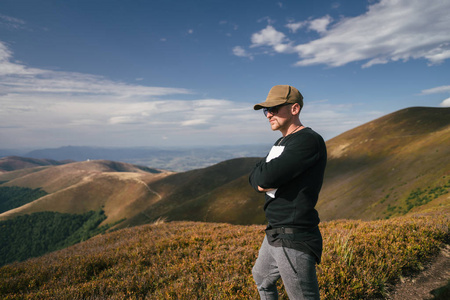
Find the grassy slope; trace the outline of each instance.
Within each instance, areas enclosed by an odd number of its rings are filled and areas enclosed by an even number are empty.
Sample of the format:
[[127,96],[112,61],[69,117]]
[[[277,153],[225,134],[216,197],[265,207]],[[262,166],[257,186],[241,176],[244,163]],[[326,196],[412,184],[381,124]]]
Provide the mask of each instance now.
[[372,220],[389,216],[388,206],[405,206],[405,201],[411,191],[421,188],[443,186],[449,183],[450,171],[450,109],[444,108],[439,109],[431,108],[408,108],[394,113],[368,123],[347,132],[327,142],[329,158],[324,185],[318,206],[322,219],[327,220],[339,218],[344,218]]
[[[150,188],[161,195],[162,199],[135,217],[125,222],[119,226],[139,225],[150,222],[162,217],[171,220],[230,222],[237,224],[249,224],[249,213],[240,214],[245,206],[251,206],[251,212],[258,213],[260,220],[264,213],[257,209],[262,200],[261,195],[255,193],[249,188],[248,181],[243,185],[241,180],[247,176],[259,158],[240,158],[226,161],[207,168],[174,174],[148,184]],[[253,201],[256,197],[260,201]]]
[[140,212],[143,205],[147,206],[160,199],[157,195],[148,189],[147,182],[166,176],[166,173],[156,173],[156,170],[134,166],[129,164],[106,161],[90,161],[67,164],[62,166],[33,168],[15,171],[0,175],[0,181],[8,181],[1,186],[19,186],[33,188],[41,187],[50,194],[33,202],[1,214],[0,219],[9,218],[18,215],[42,211],[54,211],[64,213],[82,213],[103,208],[108,217],[104,223],[113,223],[121,219],[129,217]]
[[[16,263],[0,268],[0,298],[5,299],[23,297],[36,299],[45,298],[70,299],[143,299],[253,299],[258,297],[251,275],[251,268],[256,258],[258,249],[263,238],[262,226],[246,226],[212,223],[172,222],[130,228],[95,237],[87,241],[47,255],[21,263]],[[383,294],[388,283],[395,282],[399,277],[421,269],[426,261],[435,254],[443,241],[448,241],[448,206],[446,211],[370,222],[343,220],[322,223],[321,228],[324,238],[324,253],[318,274],[322,299],[364,299]],[[283,291],[281,299],[288,299]]]

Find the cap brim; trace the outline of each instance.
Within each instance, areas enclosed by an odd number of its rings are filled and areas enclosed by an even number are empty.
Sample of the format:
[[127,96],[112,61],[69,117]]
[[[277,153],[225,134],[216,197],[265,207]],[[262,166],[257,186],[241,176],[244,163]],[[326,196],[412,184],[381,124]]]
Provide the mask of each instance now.
[[285,99],[280,99],[282,100],[274,100],[262,102],[255,105],[254,106],[254,110],[259,110],[263,108],[273,107],[279,105],[283,104],[287,102]]

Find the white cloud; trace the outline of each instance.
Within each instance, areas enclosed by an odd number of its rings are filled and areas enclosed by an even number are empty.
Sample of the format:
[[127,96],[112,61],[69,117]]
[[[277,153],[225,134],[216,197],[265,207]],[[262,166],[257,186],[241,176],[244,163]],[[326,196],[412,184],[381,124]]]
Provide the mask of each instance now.
[[0,14],[0,26],[2,26],[11,29],[21,29],[25,27],[26,22],[20,19]]
[[[155,141],[176,145],[209,143],[228,144],[224,137],[234,132],[254,126],[254,114],[251,103],[238,103],[221,99],[202,99],[190,100],[166,99],[180,95],[192,94],[192,91],[180,88],[143,86],[114,81],[102,77],[87,74],[36,69],[12,62],[13,53],[5,45],[0,42],[0,88],[0,140],[3,147],[57,147],[63,145],[143,146],[158,146]],[[252,133],[242,133],[242,137],[234,139],[234,143],[239,143],[239,139],[248,139]],[[235,121],[239,119],[239,124],[229,120],[224,112],[231,112]]]
[[[153,87],[138,85],[133,85],[109,80],[103,77],[86,74],[70,72],[61,72],[30,68],[21,64],[11,62],[12,52],[0,41],[0,94],[17,94],[17,93],[30,95],[49,94],[65,94],[69,97],[77,98],[73,95],[83,95],[87,98],[100,95],[113,97],[110,99],[119,98],[140,97],[144,98],[175,94],[187,94],[191,92],[187,90],[179,88]],[[77,99],[83,99],[81,96]]]
[[253,56],[249,53],[243,48],[240,46],[235,46],[232,51],[235,56],[242,57],[248,57],[249,59],[253,59]]
[[327,30],[328,25],[332,22],[333,19],[328,15],[325,16],[325,17],[313,20],[309,22],[309,24],[308,28],[312,30],[316,31],[320,33],[325,33]]
[[10,61],[12,57],[12,53],[9,49],[4,43],[0,42],[0,76],[5,75],[32,75],[44,73],[45,71],[26,67],[20,64],[14,63]]
[[251,38],[252,46],[250,47],[265,46],[263,45],[271,46],[275,46],[280,44],[286,40],[286,39],[285,35],[281,32],[275,30],[275,29],[272,25],[268,25],[267,27],[263,29],[259,32],[253,34]]
[[426,58],[431,63],[437,63],[446,58],[444,54],[448,49],[450,38],[450,20],[447,13],[450,8],[450,1],[435,1],[383,0],[370,6],[368,12],[357,17],[345,19],[337,24],[320,39],[296,47],[301,60],[296,63],[300,66],[316,64],[326,64],[332,66],[340,66],[353,61],[370,60],[363,67],[368,67],[375,64],[401,60],[405,61],[411,59]]
[[445,93],[450,93],[450,85],[446,85],[448,86],[441,86],[424,90],[422,90],[421,94],[424,95],[428,94]]
[[209,122],[209,120],[207,119],[196,119],[192,120],[187,120],[181,123],[181,126],[202,126],[202,127],[208,124]]
[[430,65],[438,64],[450,58],[450,20],[448,16],[450,9],[450,1],[431,0],[427,1],[417,0],[382,0],[369,6],[367,12],[355,17],[345,18],[332,25],[332,18],[328,15],[318,19],[305,21],[297,23],[291,22],[285,26],[294,34],[302,28],[319,32],[322,37],[303,44],[293,45],[292,41],[282,32],[278,31],[271,25],[251,36],[251,47],[267,46],[272,47],[274,51],[281,53],[297,53],[300,58],[295,65],[300,66],[306,66],[320,64],[336,67],[357,61],[366,61],[362,67],[368,67],[378,64],[384,64],[394,61],[407,61],[413,59],[426,59]]
[[[450,85],[446,85],[448,86],[440,86],[424,90],[421,91],[421,95],[437,94],[441,94],[450,93]],[[440,103],[441,108],[442,107],[450,107],[450,98],[448,98],[444,100]]]
[[[287,38],[284,33],[278,31],[271,25],[267,25],[267,27],[258,32],[253,34],[251,38],[252,43],[250,47],[251,48],[259,47],[264,46],[271,46],[275,52],[282,53],[292,53],[294,50],[292,46],[292,42]],[[250,55],[252,54],[247,54]]]
[[285,27],[289,28],[291,32],[295,33],[301,28],[307,25],[307,22],[292,22],[287,24],[286,23]]
[[[237,102],[223,99],[204,99],[184,100],[176,99],[177,95],[193,94],[188,90],[179,88],[143,86],[109,80],[103,77],[86,74],[35,69],[12,62],[12,52],[0,42],[0,47],[4,53],[0,60],[0,70],[6,65],[12,66],[9,71],[0,74],[0,139],[2,147],[58,147],[64,145],[123,146],[145,146],[178,145],[271,143],[279,136],[279,132],[272,132],[264,115],[252,109],[254,103]],[[361,123],[364,119],[361,114],[353,114],[349,111],[332,105],[328,108],[323,106],[314,108],[314,104],[309,104],[304,115],[307,124],[317,129],[327,138]],[[310,106],[316,113],[308,114]]]
[[317,31],[319,33],[325,33],[327,30],[328,25],[333,21],[332,17],[328,15],[325,16],[321,18],[309,20],[298,22],[294,22],[292,21],[285,25],[285,27],[289,28],[292,33],[296,33],[299,29],[307,27],[306,28],[309,30]]
[[450,98],[446,98],[448,99],[443,100],[440,105],[442,107],[450,107]]

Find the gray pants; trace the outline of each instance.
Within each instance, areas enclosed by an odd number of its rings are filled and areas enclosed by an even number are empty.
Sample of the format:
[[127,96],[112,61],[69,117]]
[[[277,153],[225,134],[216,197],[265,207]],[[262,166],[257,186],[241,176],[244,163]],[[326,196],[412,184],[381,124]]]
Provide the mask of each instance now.
[[321,298],[320,297],[316,273],[315,258],[311,255],[302,252],[297,250],[283,247],[274,247],[270,245],[265,237],[259,252],[258,257],[252,270],[253,277],[257,286],[261,299],[278,299],[278,295],[276,283],[281,276],[286,291],[290,299],[312,299],[316,300]]

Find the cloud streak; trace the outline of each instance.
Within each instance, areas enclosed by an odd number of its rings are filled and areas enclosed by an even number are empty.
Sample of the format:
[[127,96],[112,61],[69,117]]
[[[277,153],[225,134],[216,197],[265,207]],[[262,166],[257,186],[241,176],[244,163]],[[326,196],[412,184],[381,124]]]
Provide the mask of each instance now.
[[[231,132],[238,132],[237,128],[254,126],[255,116],[250,103],[238,103],[221,99],[180,100],[175,97],[182,95],[194,95],[193,91],[181,88],[143,86],[114,81],[100,76],[70,72],[62,72],[32,68],[13,61],[13,53],[4,43],[0,42],[0,136],[2,147],[36,147],[44,144],[48,146],[75,145],[96,145],[125,146],[156,145],[162,141],[176,144],[201,144],[221,140],[223,144],[229,143],[221,138]],[[232,112],[234,118],[240,120],[239,125],[224,118],[224,111]]]
[[21,29],[25,28],[26,22],[20,19],[0,14],[0,26],[3,26],[10,29]]
[[[446,94],[450,93],[450,85],[445,85],[447,86],[440,86],[424,90],[422,90],[421,95],[438,94]],[[440,103],[440,107],[450,107],[450,98],[446,98]]]
[[250,48],[261,47],[270,47],[274,52],[287,54],[295,53],[300,57],[295,66],[306,66],[322,64],[334,67],[342,66],[355,61],[366,61],[362,66],[366,68],[378,64],[384,64],[395,61],[407,61],[411,59],[426,59],[429,65],[439,64],[450,58],[450,19],[448,15],[450,8],[450,2],[435,0],[426,1],[416,0],[383,0],[369,6],[366,13],[352,18],[345,18],[334,23],[332,18],[328,15],[321,18],[299,22],[290,22],[286,26],[293,35],[303,29],[317,31],[322,36],[307,43],[295,45],[294,40],[297,36],[288,36],[271,25],[252,35]]
[[[4,44],[0,42],[0,91],[0,138],[2,147],[58,147],[63,145],[122,146],[194,145],[208,144],[213,145],[259,143],[270,143],[280,134],[271,131],[267,121],[261,113],[252,110],[253,103],[238,102],[224,99],[207,99],[179,100],[177,96],[194,95],[193,91],[180,88],[142,86],[113,81],[101,76],[69,72],[62,72],[32,68],[13,61],[13,53]],[[307,108],[304,115],[307,125],[316,128],[327,138],[349,129],[365,120],[369,121],[373,114],[360,114],[356,120],[346,107],[328,107],[324,104],[312,104],[308,106],[317,112],[309,114]],[[256,38],[255,41],[262,43],[274,43],[284,38],[275,34],[272,39]]]
[[450,93],[450,85],[446,85],[448,86],[441,86],[424,90],[420,93],[423,95],[431,94],[442,93]]

